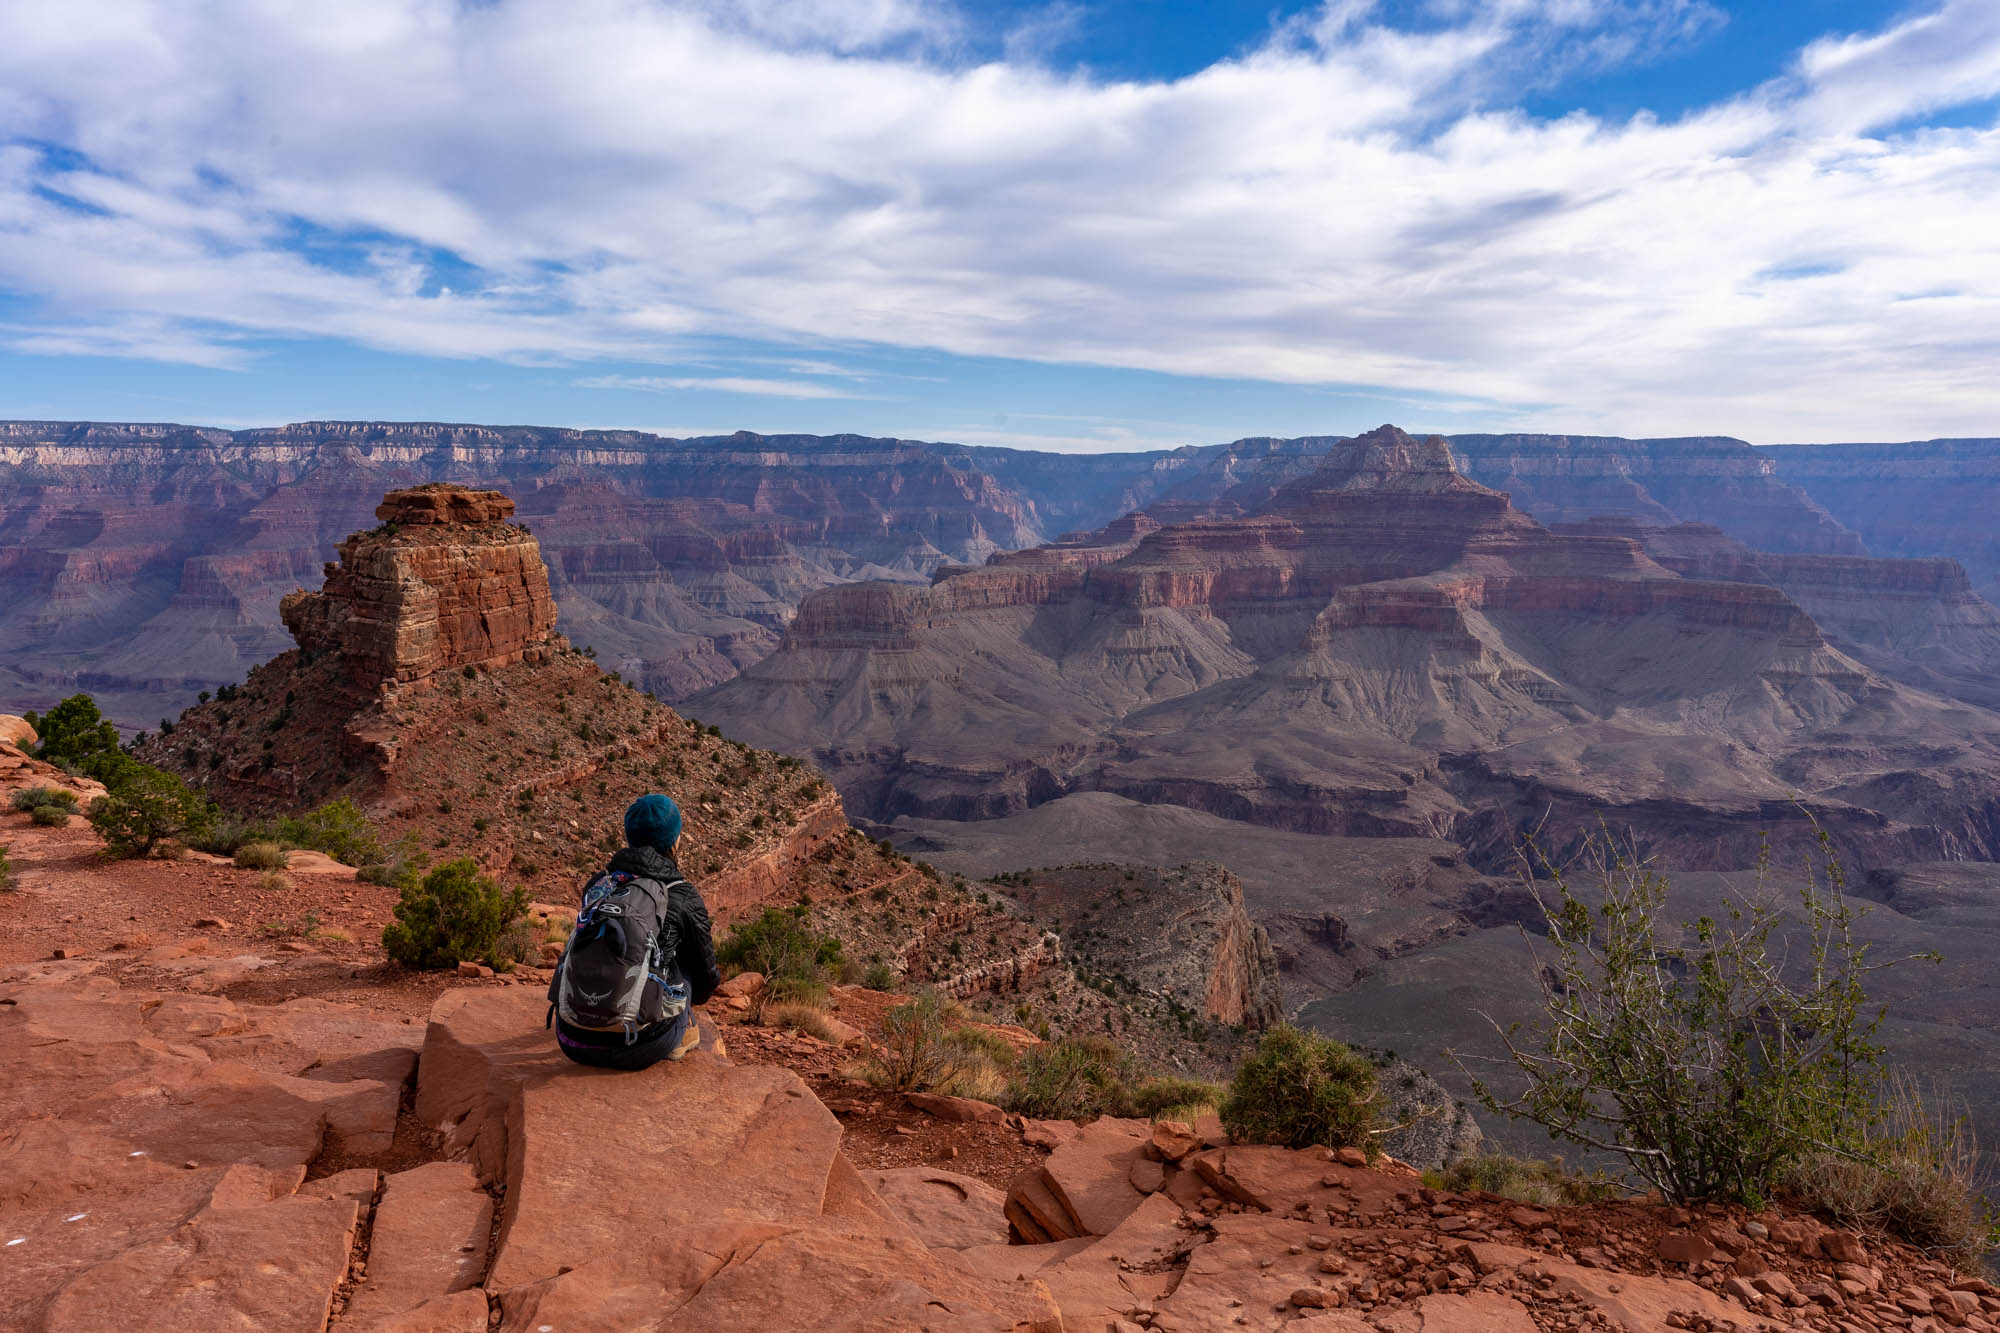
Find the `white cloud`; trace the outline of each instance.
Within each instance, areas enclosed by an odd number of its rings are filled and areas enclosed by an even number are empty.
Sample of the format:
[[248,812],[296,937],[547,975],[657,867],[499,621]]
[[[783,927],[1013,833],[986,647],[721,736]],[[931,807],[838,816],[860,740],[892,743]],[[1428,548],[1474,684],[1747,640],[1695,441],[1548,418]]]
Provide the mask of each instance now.
[[[802,348],[866,343],[1299,382],[1356,384],[1493,402],[1493,421],[1778,438],[1992,432],[2000,421],[2000,254],[1990,241],[2000,182],[2000,127],[1885,131],[1913,114],[2000,92],[2000,14],[1988,0],[1953,0],[1877,34],[1823,40],[1769,87],[1673,121],[1538,120],[1505,108],[1497,93],[1546,70],[1638,59],[1714,20],[1708,6],[1679,0],[1502,0],[1438,5],[1443,24],[1401,32],[1365,3],[1333,3],[1246,54],[1172,82],[1107,81],[1009,62],[951,63],[957,11],[917,0],[491,0],[349,0],[338,6],[78,0],[0,8],[0,284],[19,295],[0,342],[230,365],[259,337],[329,336],[396,351],[548,362],[678,360],[692,334],[776,340]],[[844,396],[824,383],[720,377],[638,385],[816,397]]]
[[722,392],[756,396],[807,399],[848,399],[862,396],[828,385],[806,381],[724,376],[716,377],[671,377],[604,375],[573,380],[575,387],[602,389],[620,389],[656,392],[687,391]]

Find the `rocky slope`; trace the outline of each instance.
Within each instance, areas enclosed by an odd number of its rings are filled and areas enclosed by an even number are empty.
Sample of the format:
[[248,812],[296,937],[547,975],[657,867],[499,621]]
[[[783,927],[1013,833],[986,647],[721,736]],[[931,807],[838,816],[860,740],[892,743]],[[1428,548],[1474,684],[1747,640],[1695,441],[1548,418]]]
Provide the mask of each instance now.
[[1123,864],[1075,865],[1008,878],[998,889],[1032,918],[1047,922],[1062,933],[1069,957],[1119,988],[1167,1002],[1178,1012],[1230,1026],[1263,1028],[1281,1019],[1285,1011],[1276,961],[1267,934],[1245,913],[1242,884],[1224,868],[1212,863],[1194,863],[1167,870]]
[[1606,815],[1672,864],[1749,865],[1765,828],[1806,834],[1792,799],[1801,796],[1855,864],[2000,854],[1993,780],[2000,716],[1900,687],[1835,649],[1800,605],[1770,584],[1679,577],[1626,537],[1551,531],[1455,470],[1448,447],[1386,428],[1341,446],[1252,515],[1160,526],[1143,514],[1091,535],[939,572],[929,589],[876,583],[831,587],[805,601],[779,652],[692,704],[754,742],[813,756],[864,816],[982,819],[1013,814],[1072,791],[1103,791],[1303,833],[1450,837],[1499,866],[1531,826],[1560,846]]
[[1942,439],[1894,444],[1786,445],[1761,450],[1784,480],[1806,490],[1843,524],[1859,534],[1876,556],[1951,557],[1963,565],[1988,601],[2000,602],[2000,536],[1992,517],[2000,511],[2000,439]]
[[853,892],[902,872],[848,825],[839,798],[818,775],[793,761],[722,740],[601,670],[553,630],[557,612],[535,538],[509,519],[513,502],[497,493],[433,485],[390,494],[378,507],[379,526],[344,540],[320,590],[286,596],[283,614],[299,646],[256,668],[244,684],[184,713],[176,724],[135,747],[140,757],[200,783],[232,811],[254,815],[293,813],[331,799],[352,798],[388,833],[424,853],[465,851],[558,901],[622,839],[616,818],[630,800],[648,790],[671,790],[685,810],[682,861],[723,916],[804,894]]

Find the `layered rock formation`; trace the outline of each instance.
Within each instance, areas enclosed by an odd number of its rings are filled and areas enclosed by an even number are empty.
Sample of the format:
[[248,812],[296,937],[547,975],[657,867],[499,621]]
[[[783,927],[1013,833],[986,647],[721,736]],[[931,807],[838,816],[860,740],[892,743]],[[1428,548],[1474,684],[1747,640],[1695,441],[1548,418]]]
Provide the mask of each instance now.
[[1710,524],[1682,524],[1664,529],[1622,519],[1597,519],[1586,525],[1558,530],[1619,534],[1640,542],[1653,559],[1687,577],[1761,583],[1778,587],[1809,613],[1837,648],[1884,675],[1925,690],[1992,708],[2000,708],[2000,611],[1975,591],[1965,569],[1952,559],[1787,554],[1753,551]]
[[1601,516],[1628,517],[1663,527],[1685,521],[1714,524],[1755,549],[1778,552],[1866,555],[1862,538],[1829,513],[1811,490],[1781,477],[1770,455],[1729,436],[1632,440],[1613,437],[1520,434],[1494,435],[1466,434],[1450,438],[1465,475],[1508,494],[1519,509],[1545,522],[1573,522]]
[[384,526],[344,540],[320,590],[294,592],[280,603],[283,620],[306,655],[339,654],[342,672],[356,687],[370,692],[387,683],[412,683],[466,667],[495,669],[523,662],[540,662],[563,646],[552,633],[557,613],[537,544],[526,531],[504,522],[514,513],[514,501],[499,493],[436,484],[390,493],[375,510]]
[[[240,433],[172,425],[1,422],[0,634],[18,650],[0,665],[0,687],[26,708],[87,688],[129,729],[141,728],[288,646],[276,599],[313,575],[388,489],[433,481],[506,486],[541,536],[569,636],[646,689],[673,701],[721,681],[770,652],[803,597],[829,583],[886,578],[920,583],[937,570],[1147,508],[1158,522],[1248,515],[1315,466],[1338,438],[1259,439],[1146,453],[1075,456],[844,436],[731,436],[677,441],[635,432],[406,423],[312,422]],[[1711,521],[1758,550],[1860,554],[1854,533],[1866,527],[1875,554],[1956,556],[1988,591],[2000,567],[1990,549],[1978,441],[1861,448],[1830,454],[1763,452],[1729,439],[1643,440],[1550,436],[1460,436],[1467,476],[1514,493],[1518,507],[1549,522],[1619,514],[1656,524]],[[1797,487],[1841,497],[1838,522]],[[1926,502],[1935,492],[1953,519],[1939,523]],[[1877,478],[1890,503],[1870,504]]]
[[1857,863],[1996,854],[1991,758],[2000,754],[2000,718],[1904,690],[1833,648],[1800,604],[1769,584],[1679,577],[1626,536],[1551,531],[1455,470],[1447,446],[1386,428],[1332,449],[1316,472],[1284,486],[1254,515],[1151,527],[1146,521],[940,573],[930,589],[850,584],[809,598],[777,654],[694,703],[759,742],[813,754],[867,817],[995,818],[1074,791],[1105,791],[1305,833],[1454,837],[1497,866],[1531,826],[1561,845],[1607,815],[1653,852],[1685,864],[1750,864],[1766,827],[1809,837],[1791,800],[1801,796]]
[[2000,511],[2000,438],[1930,440],[1895,444],[1786,445],[1761,449],[1782,479],[1811,493],[1827,510],[1866,541],[1870,551],[1879,556],[1950,557],[1963,565],[1988,601],[2000,602],[2000,529],[1992,517]]

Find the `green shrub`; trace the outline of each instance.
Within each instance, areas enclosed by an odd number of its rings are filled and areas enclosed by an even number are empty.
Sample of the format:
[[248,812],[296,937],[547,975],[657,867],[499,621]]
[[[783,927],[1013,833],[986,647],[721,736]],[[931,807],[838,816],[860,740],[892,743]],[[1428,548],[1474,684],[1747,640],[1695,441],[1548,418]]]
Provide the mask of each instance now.
[[289,864],[289,853],[276,842],[255,841],[242,844],[233,852],[233,863],[240,868],[263,870],[281,870]]
[[1587,1173],[1569,1170],[1559,1158],[1549,1161],[1519,1158],[1501,1154],[1480,1154],[1423,1175],[1427,1186],[1459,1192],[1477,1190],[1537,1206],[1571,1205],[1603,1202],[1627,1193],[1619,1183],[1601,1171]]
[[1067,1037],[1034,1047],[1021,1054],[1004,1096],[1004,1105],[1023,1114],[1044,1119],[1080,1119],[1103,1115],[1125,1116],[1134,1113],[1131,1087],[1134,1071],[1130,1057],[1112,1041],[1098,1036]]
[[52,805],[37,806],[30,812],[33,825],[49,827],[63,827],[68,824],[72,811],[64,807]]
[[84,692],[63,699],[45,714],[24,713],[24,720],[38,733],[39,741],[33,753],[45,761],[82,769],[91,761],[120,752],[120,740],[115,727],[103,718],[93,698]]
[[0,892],[13,892],[16,887],[14,872],[9,859],[10,846],[0,845]]
[[[372,861],[358,868],[357,878],[362,882],[403,889],[417,885],[429,868],[429,855],[422,849],[420,836],[413,830],[403,835],[385,859]],[[520,873],[529,876],[534,874],[533,866],[522,867]]]
[[766,908],[758,918],[739,924],[717,948],[717,961],[725,967],[760,973],[765,977],[772,1000],[783,1002],[824,998],[827,981],[837,974],[843,960],[843,949],[840,939],[815,932],[803,906],[787,908]]
[[233,857],[237,850],[248,842],[280,842],[276,829],[267,823],[222,815],[197,838],[190,841],[190,846],[208,854]]
[[988,1034],[972,1027],[964,1010],[928,988],[907,1002],[885,1012],[877,1044],[863,1072],[875,1085],[910,1091],[934,1091],[991,1100],[1000,1085],[1003,1058]]
[[1594,907],[1573,893],[1562,869],[1542,859],[1551,895],[1529,880],[1546,919],[1553,959],[1538,971],[1544,994],[1544,1021],[1523,1041],[1514,1030],[1498,1031],[1508,1066],[1525,1081],[1525,1092],[1504,1102],[1481,1080],[1474,1089],[1487,1108],[1529,1119],[1562,1140],[1621,1154],[1637,1174],[1676,1204],[1719,1197],[1758,1206],[1796,1164],[1818,1155],[1867,1156],[1871,1126],[1879,1119],[1885,1077],[1876,1036],[1884,1011],[1869,1009],[1862,980],[1873,967],[1853,932],[1860,913],[1842,893],[1842,872],[1822,832],[1819,859],[1804,866],[1797,914],[1780,953],[1771,938],[1785,917],[1760,890],[1722,921],[1706,917],[1676,928],[1661,924],[1669,883],[1605,836],[1592,840],[1579,860],[1594,880]]
[[77,793],[65,788],[48,785],[39,785],[14,791],[10,799],[10,808],[17,812],[31,812],[42,807],[55,807],[75,812],[79,802]]
[[213,825],[216,815],[214,804],[173,775],[151,767],[134,764],[135,771],[116,792],[93,802],[87,818],[106,843],[106,854],[118,858],[144,857],[168,842],[193,843]]
[[329,802],[302,815],[289,816],[281,821],[278,830],[279,840],[288,846],[319,851],[346,865],[359,867],[383,861],[384,857],[378,836],[367,818],[351,800],[341,799]]
[[1232,1138],[1248,1143],[1276,1143],[1297,1149],[1317,1145],[1332,1148],[1355,1146],[1374,1153],[1372,1132],[1379,1126],[1379,1099],[1373,1063],[1336,1040],[1282,1023],[1266,1032],[1237,1071],[1218,1113]]
[[861,984],[870,989],[880,991],[890,991],[895,988],[896,978],[894,971],[887,963],[878,961],[868,965],[862,976]]
[[449,968],[463,961],[494,961],[499,940],[510,925],[525,914],[529,895],[524,888],[502,889],[494,879],[481,873],[471,858],[459,858],[435,868],[417,884],[404,888],[394,912],[396,920],[383,930],[382,945],[391,958],[406,966],[421,969]]
[[1133,1090],[1132,1099],[1135,1114],[1150,1120],[1169,1119],[1187,1121],[1204,1112],[1218,1109],[1227,1091],[1220,1085],[1200,1080],[1168,1076],[1147,1079]]

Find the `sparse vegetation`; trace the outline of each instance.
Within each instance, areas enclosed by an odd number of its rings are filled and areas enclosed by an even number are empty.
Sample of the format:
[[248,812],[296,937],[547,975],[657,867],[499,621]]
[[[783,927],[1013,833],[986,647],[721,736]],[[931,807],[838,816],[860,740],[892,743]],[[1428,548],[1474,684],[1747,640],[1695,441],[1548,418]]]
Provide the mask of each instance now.
[[811,1004],[793,1002],[766,1006],[762,1013],[762,1021],[765,1026],[801,1033],[831,1044],[838,1044],[824,1009]]
[[281,870],[289,864],[289,853],[277,843],[268,841],[253,841],[242,844],[233,852],[233,863],[239,868],[263,870]]
[[1941,1094],[1927,1094],[1906,1076],[1889,1079],[1881,1114],[1869,1133],[1866,1153],[1814,1152],[1790,1166],[1781,1184],[1793,1200],[1846,1226],[1878,1230],[1933,1254],[1963,1271],[1976,1274],[1988,1254],[2000,1248],[2000,1217],[1981,1196],[1993,1182],[1983,1175],[1977,1141],[1964,1108],[1950,1107]]
[[1013,1054],[1009,1044],[975,1028],[965,1010],[928,988],[884,1015],[878,1044],[863,1072],[877,1086],[992,1099],[1001,1085],[1005,1066]]
[[17,790],[12,794],[9,804],[12,810],[18,812],[32,812],[40,808],[53,807],[74,812],[79,804],[78,793],[65,788],[48,785],[38,785]]
[[1169,1076],[1147,1079],[1132,1090],[1133,1113],[1151,1120],[1168,1120],[1189,1121],[1204,1113],[1217,1111],[1228,1091],[1221,1085],[1201,1080]]
[[1372,1154],[1380,1117],[1380,1100],[1373,1063],[1334,1039],[1281,1023],[1264,1034],[1254,1051],[1238,1069],[1218,1112],[1231,1137],[1243,1142],[1280,1144],[1291,1147],[1360,1147]]
[[1560,1158],[1549,1161],[1519,1158],[1502,1154],[1480,1154],[1423,1175],[1429,1187],[1457,1191],[1479,1190],[1516,1201],[1541,1206],[1585,1204],[1606,1201],[1627,1192],[1619,1182],[1602,1171],[1585,1172],[1568,1169]]
[[1004,1096],[1003,1105],[1024,1114],[1045,1119],[1080,1119],[1103,1115],[1129,1115],[1135,1111],[1131,1086],[1134,1074],[1131,1057],[1114,1042],[1098,1036],[1073,1036],[1036,1046],[1022,1054]]
[[398,962],[414,969],[450,968],[464,961],[486,961],[494,958],[502,934],[526,912],[528,896],[524,888],[503,889],[494,879],[482,873],[471,858],[458,858],[431,870],[420,882],[404,888],[394,912],[397,919],[383,930],[383,949]]
[[14,892],[17,887],[14,870],[9,856],[12,847],[8,845],[0,845],[0,893]]
[[839,938],[815,932],[802,905],[784,909],[767,907],[759,917],[739,924],[717,948],[718,962],[726,968],[761,973],[766,980],[764,993],[770,1004],[824,1001],[828,982],[837,975],[843,959],[843,947]]
[[[1542,906],[1555,958],[1541,973],[1545,1018],[1528,1037],[1511,1028],[1501,1033],[1510,1066],[1527,1082],[1521,1095],[1504,1101],[1482,1080],[1474,1084],[1486,1107],[1532,1120],[1560,1139],[1622,1155],[1635,1172],[1673,1202],[1726,1198],[1756,1205],[1802,1163],[1824,1157],[1874,1161],[1871,1134],[1883,1117],[1884,1072],[1875,1038],[1884,1011],[1869,1008],[1862,981],[1874,968],[1853,931],[1859,913],[1841,893],[1842,873],[1823,834],[1819,859],[1805,865],[1792,924],[1761,889],[1722,920],[1705,917],[1674,930],[1661,924],[1669,882],[1605,835],[1591,842],[1580,859],[1593,881],[1594,907],[1573,892],[1564,869],[1540,859],[1553,893],[1529,882]],[[1784,951],[1773,951],[1773,935],[1783,924],[1791,936]]]
[[371,823],[351,800],[341,799],[328,802],[302,815],[288,816],[279,823],[278,839],[287,846],[319,851],[346,865],[360,867],[380,862],[384,859],[380,841]]

